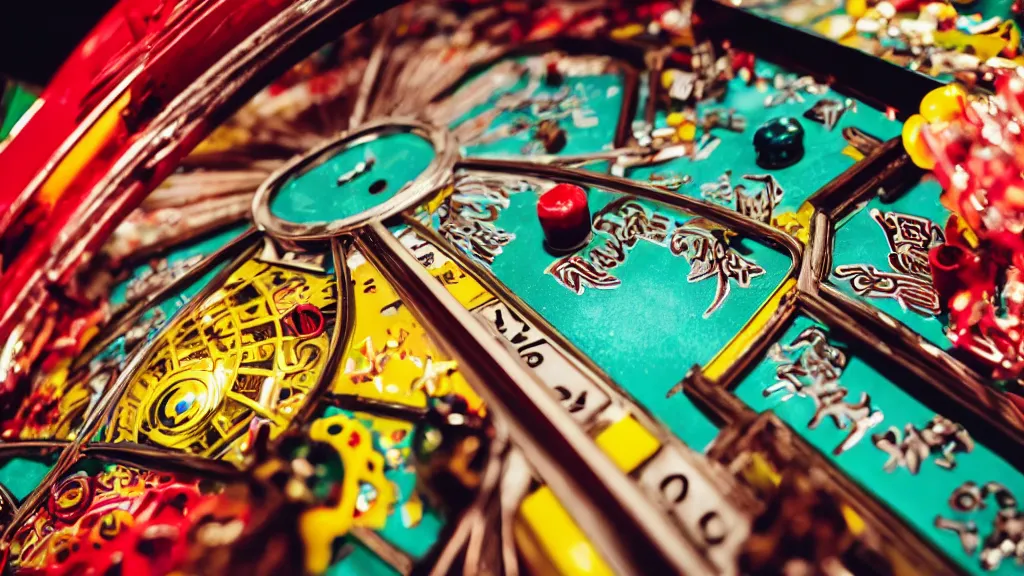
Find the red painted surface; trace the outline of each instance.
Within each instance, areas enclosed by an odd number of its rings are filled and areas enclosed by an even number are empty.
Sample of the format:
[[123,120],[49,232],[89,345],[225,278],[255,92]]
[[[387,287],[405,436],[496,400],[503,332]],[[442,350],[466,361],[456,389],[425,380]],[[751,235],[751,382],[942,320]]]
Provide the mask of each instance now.
[[[162,110],[221,58],[294,1],[292,0],[122,0],[93,30],[66,61],[41,96],[41,105],[0,152],[0,249],[4,250],[0,279],[0,342],[6,342],[20,322],[37,321],[37,314],[52,319],[57,312],[53,295],[72,282],[76,265],[92,255],[121,220],[142,201],[147,193],[174,170],[181,157],[204,138],[210,127],[202,123],[190,125],[188,133],[176,133],[173,151],[135,176],[132,182],[103,205],[95,204],[97,187]],[[113,134],[75,176],[61,195],[47,200],[39,195],[40,188],[61,158],[59,149],[72,147],[89,126],[89,113],[106,100],[114,100],[126,91],[131,95],[128,105],[122,112]],[[0,374],[0,393],[18,385],[16,375]],[[77,306],[74,302],[62,301],[60,309]],[[76,227],[82,222],[91,222],[83,230]],[[65,322],[64,314],[58,314],[58,325]],[[49,266],[63,260],[60,270]]]

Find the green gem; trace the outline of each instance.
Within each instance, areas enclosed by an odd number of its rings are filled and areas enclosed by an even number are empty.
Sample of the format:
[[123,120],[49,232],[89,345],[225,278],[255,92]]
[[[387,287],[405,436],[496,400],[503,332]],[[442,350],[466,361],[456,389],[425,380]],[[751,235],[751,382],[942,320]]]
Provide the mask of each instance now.
[[757,157],[758,165],[766,169],[780,169],[793,165],[802,158],[804,150],[803,146],[804,130],[797,119],[790,117],[780,117],[768,121],[755,132],[753,142]]

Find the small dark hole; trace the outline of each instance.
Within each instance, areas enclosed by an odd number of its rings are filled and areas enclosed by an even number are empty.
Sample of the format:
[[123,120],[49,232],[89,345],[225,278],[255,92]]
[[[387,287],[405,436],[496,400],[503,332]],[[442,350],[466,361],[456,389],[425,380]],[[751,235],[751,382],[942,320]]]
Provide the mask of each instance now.
[[179,494],[170,499],[168,504],[175,509],[182,511],[184,510],[188,502],[188,497],[184,494]]
[[387,188],[387,184],[386,180],[382,179],[378,179],[370,185],[369,190],[370,194],[378,194],[382,192]]
[[273,473],[271,477],[271,483],[278,487],[282,487],[286,485],[289,479],[288,473],[284,471],[278,471]]
[[328,434],[332,435],[336,435],[340,433],[342,430],[342,426],[341,426],[337,424],[333,424],[327,429]]

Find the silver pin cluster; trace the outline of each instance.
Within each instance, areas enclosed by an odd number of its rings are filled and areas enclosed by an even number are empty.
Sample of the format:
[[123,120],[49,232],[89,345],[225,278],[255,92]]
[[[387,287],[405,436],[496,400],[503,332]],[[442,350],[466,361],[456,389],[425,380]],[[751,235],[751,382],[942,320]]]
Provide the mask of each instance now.
[[873,435],[872,439],[876,447],[889,455],[889,459],[883,467],[888,473],[900,468],[905,468],[912,474],[918,474],[922,463],[930,457],[935,456],[934,463],[944,469],[951,470],[956,467],[955,453],[970,453],[974,447],[974,441],[964,427],[942,416],[937,415],[926,424],[923,429],[907,423],[902,433],[897,427],[890,427],[885,433]]
[[963,551],[972,556],[982,544],[979,560],[982,568],[987,571],[997,570],[1005,559],[1014,559],[1018,565],[1024,565],[1024,514],[1019,508],[1017,499],[1008,488],[997,482],[989,482],[981,486],[969,480],[955,489],[950,498],[949,505],[955,512],[973,514],[986,509],[988,498],[994,500],[997,508],[996,515],[990,526],[989,532],[982,543],[977,524],[973,520],[959,521],[937,516],[935,522],[937,528],[954,532],[959,538]]

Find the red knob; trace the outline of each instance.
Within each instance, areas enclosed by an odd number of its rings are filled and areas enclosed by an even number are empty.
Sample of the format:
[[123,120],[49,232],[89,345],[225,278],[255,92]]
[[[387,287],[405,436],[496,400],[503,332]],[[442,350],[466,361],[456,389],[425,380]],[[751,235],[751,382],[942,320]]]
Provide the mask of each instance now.
[[586,191],[579,186],[562,183],[555,186],[541,195],[537,205],[538,217],[545,236],[545,244],[550,251],[557,253],[571,252],[583,247],[589,239],[591,230],[590,214]]

